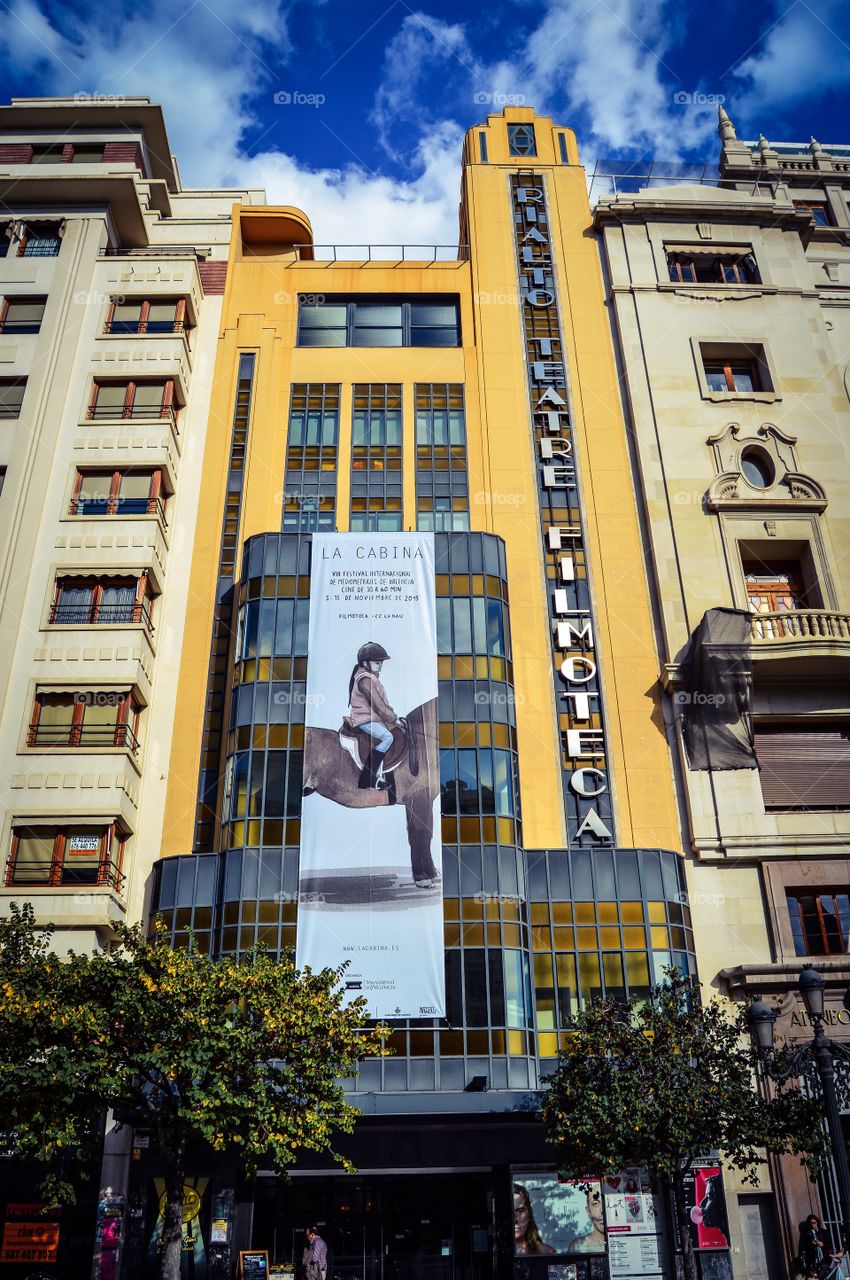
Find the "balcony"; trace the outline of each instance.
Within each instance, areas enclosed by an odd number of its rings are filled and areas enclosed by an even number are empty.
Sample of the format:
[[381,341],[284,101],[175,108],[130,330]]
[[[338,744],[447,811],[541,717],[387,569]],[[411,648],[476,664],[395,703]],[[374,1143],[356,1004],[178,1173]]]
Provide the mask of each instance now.
[[764,660],[805,659],[815,664],[810,670],[815,674],[815,667],[835,659],[850,660],[850,614],[824,610],[799,609],[786,611],[752,614],[750,618],[750,636],[752,643],[752,661]]
[[49,618],[50,624],[78,626],[101,625],[134,625],[143,623],[150,634],[154,633],[154,626],[148,604],[144,602],[135,602],[128,604],[64,604],[60,601],[51,607]]
[[168,528],[164,503],[160,498],[122,497],[112,497],[72,498],[69,509],[72,516],[139,516],[156,515],[163,529]]
[[122,891],[127,878],[115,863],[103,860],[92,866],[75,866],[67,862],[55,861],[47,866],[43,860],[24,860],[17,858],[7,869],[5,884],[6,888],[18,886],[41,887],[71,887],[84,886],[114,889],[119,895]]
[[128,724],[83,724],[37,724],[30,727],[27,737],[27,745],[31,747],[53,747],[63,749],[92,748],[126,748],[136,755],[140,745],[135,733]]
[[120,407],[94,404],[89,407],[86,414],[87,419],[91,421],[168,421],[176,433],[177,429],[178,412],[175,405],[136,405]]

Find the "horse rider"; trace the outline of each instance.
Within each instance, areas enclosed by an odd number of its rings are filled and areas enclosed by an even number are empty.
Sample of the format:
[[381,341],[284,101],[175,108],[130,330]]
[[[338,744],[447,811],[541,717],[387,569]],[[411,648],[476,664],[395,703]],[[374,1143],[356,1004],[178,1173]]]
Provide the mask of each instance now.
[[400,724],[399,718],[389,703],[385,689],[379,678],[383,664],[390,656],[380,643],[368,642],[360,647],[357,653],[357,662],[352,672],[349,685],[350,720],[353,726],[367,734],[375,743],[365,759],[358,782],[359,789],[386,789],[387,784],[383,777],[382,768],[386,753],[393,744],[392,728]]

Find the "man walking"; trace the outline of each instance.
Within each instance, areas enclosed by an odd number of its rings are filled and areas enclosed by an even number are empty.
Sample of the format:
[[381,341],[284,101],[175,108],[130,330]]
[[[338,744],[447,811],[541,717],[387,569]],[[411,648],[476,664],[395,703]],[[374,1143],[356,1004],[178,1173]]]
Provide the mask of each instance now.
[[311,1225],[306,1230],[307,1245],[304,1251],[303,1258],[306,1280],[326,1280],[327,1274],[327,1261],[328,1253],[326,1244],[319,1234],[317,1228]]

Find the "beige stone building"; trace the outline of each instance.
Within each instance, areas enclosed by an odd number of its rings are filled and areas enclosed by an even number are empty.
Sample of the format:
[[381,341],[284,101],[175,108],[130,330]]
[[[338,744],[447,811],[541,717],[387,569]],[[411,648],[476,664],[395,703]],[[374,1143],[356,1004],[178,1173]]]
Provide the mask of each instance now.
[[[841,999],[849,981],[850,863],[850,513],[848,337],[850,333],[850,149],[809,144],[744,143],[722,110],[720,178],[716,184],[673,182],[602,197],[595,212],[645,526],[649,572],[655,593],[662,680],[670,696],[665,710],[680,798],[698,962],[702,982],[742,999],[756,992],[782,1003],[778,1034],[808,1035],[795,990],[800,969],[811,957],[828,980],[828,1013],[835,1035],[847,1034]],[[798,1222],[814,1209],[835,1229],[839,1215],[832,1178],[815,1189],[788,1160],[754,1192],[727,1179],[733,1266],[736,1277],[784,1274],[775,1241],[782,1239],[786,1260],[796,1253]]]
[[158,855],[192,542],[234,203],[258,202],[262,192],[183,189],[170,151],[161,110],[144,99],[107,100],[18,99],[0,109],[0,461],[4,483],[0,504],[0,841],[4,850],[2,900],[32,900],[39,919],[56,921],[60,938],[79,949],[103,944],[116,920],[141,920],[150,865]]

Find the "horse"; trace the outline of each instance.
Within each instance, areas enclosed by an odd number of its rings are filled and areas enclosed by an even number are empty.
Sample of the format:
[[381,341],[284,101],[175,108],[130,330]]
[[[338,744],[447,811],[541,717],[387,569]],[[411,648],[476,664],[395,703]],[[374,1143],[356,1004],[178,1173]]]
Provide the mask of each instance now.
[[413,879],[417,884],[428,882],[429,887],[440,876],[431,856],[434,801],[440,793],[440,782],[437,702],[436,697],[415,708],[406,718],[407,752],[390,776],[393,784],[382,790],[358,788],[359,770],[351,754],[340,745],[339,731],[306,726],[303,765],[303,796],[308,797],[315,792],[346,808],[381,808],[397,802],[405,807]]

